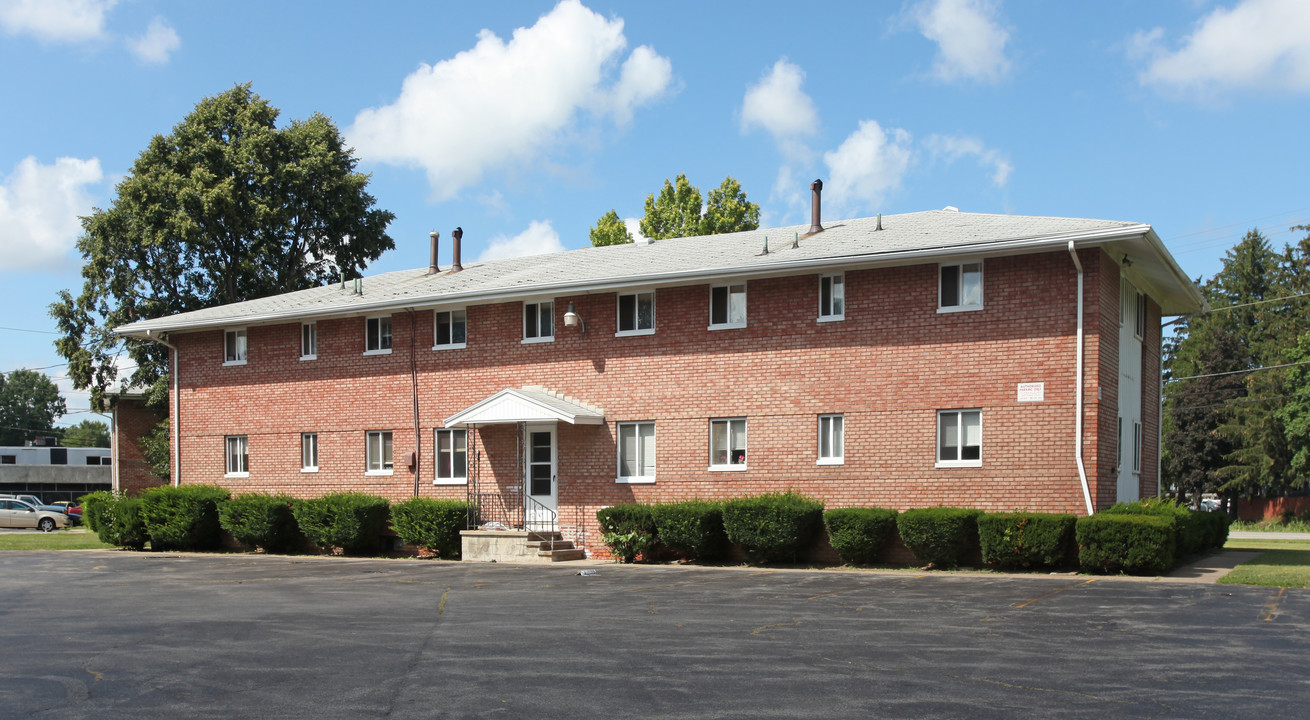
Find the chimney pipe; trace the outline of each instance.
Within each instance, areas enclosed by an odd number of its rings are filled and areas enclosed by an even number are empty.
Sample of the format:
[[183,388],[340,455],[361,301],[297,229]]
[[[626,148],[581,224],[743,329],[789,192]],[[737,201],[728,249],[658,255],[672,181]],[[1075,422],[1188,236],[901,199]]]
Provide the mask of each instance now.
[[461,259],[461,242],[463,234],[462,227],[458,227],[452,232],[453,242],[453,251],[452,272],[458,272],[463,270]]
[[811,184],[812,194],[812,224],[807,235],[811,235],[825,231],[820,222],[821,216],[821,195],[823,184],[821,179],[817,179]]
[[430,264],[428,272],[429,275],[439,273],[438,254],[438,250],[439,232],[435,231],[429,232],[430,240]]

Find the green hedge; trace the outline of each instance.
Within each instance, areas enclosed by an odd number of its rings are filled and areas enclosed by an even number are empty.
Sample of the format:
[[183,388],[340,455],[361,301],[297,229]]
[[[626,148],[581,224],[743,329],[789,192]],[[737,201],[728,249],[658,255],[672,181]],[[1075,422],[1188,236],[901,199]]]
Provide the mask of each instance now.
[[391,507],[391,527],[405,544],[423,547],[437,553],[442,559],[459,559],[461,550],[461,530],[465,529],[468,517],[468,505],[466,501],[414,498]]
[[898,514],[896,510],[877,508],[840,508],[824,511],[823,519],[831,545],[846,564],[865,565],[875,563],[888,545],[896,526]]
[[142,550],[149,538],[142,510],[144,502],[139,498],[115,496],[107,511],[102,514],[98,522],[97,536],[104,543],[135,550]]
[[1002,569],[1031,568],[1058,568],[1068,563],[1074,544],[1076,517],[1071,514],[1054,514],[1023,512],[989,513],[978,516],[977,525],[982,560],[987,566]]
[[319,498],[297,501],[293,507],[293,513],[302,533],[312,542],[326,549],[340,548],[345,552],[359,552],[376,548],[387,521],[389,506],[387,499],[362,493],[332,493]]
[[821,502],[790,492],[730,500],[723,506],[723,521],[727,539],[741,547],[748,557],[754,561],[763,562],[786,560],[795,561],[813,540],[822,525],[823,506]]
[[658,544],[657,528],[651,506],[637,503],[617,504],[597,511],[597,519],[603,534],[602,540],[609,546],[617,561],[625,563],[633,563],[638,556],[650,553]]
[[1215,550],[1223,548],[1228,538],[1230,520],[1226,513],[1215,511],[1192,511],[1197,517],[1204,530],[1206,549]]
[[907,510],[897,517],[897,527],[903,542],[911,551],[919,563],[937,568],[956,567],[964,561],[977,535],[976,519],[982,512],[974,509],[937,507]]
[[1167,571],[1174,565],[1177,521],[1173,515],[1143,513],[1102,513],[1078,519],[1076,525],[1076,537],[1079,548],[1079,563],[1083,570],[1089,572],[1141,574],[1159,574]]
[[78,501],[82,508],[83,521],[90,530],[98,533],[101,526],[109,522],[113,506],[119,496],[110,491],[96,491],[83,496]]
[[249,547],[258,547],[267,552],[284,552],[295,548],[302,539],[292,509],[294,501],[290,496],[255,493],[230,498],[219,506],[219,522],[221,527],[228,532],[239,542]]
[[218,505],[231,497],[227,489],[206,485],[183,485],[152,488],[141,495],[143,516],[153,549],[208,550],[216,549],[220,543],[220,529]]
[[1171,499],[1152,497],[1129,503],[1119,503],[1103,511],[1102,514],[1154,515],[1174,518],[1175,524],[1175,553],[1180,557],[1204,551],[1207,547],[1207,521],[1197,517],[1188,508],[1178,505]]
[[712,560],[720,558],[728,544],[723,521],[723,507],[720,503],[700,500],[689,500],[684,502],[657,504],[651,508],[659,542],[671,550],[691,559],[702,560]]

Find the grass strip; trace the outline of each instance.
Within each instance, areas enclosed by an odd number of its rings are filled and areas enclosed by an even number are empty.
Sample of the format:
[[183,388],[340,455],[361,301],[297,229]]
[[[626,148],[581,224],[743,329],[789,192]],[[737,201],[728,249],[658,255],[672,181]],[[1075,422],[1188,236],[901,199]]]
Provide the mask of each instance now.
[[0,534],[0,551],[23,550],[63,550],[86,549],[113,549],[113,546],[101,542],[95,533],[86,532],[57,531],[50,533],[12,533]]
[[1218,581],[1221,584],[1234,584],[1300,588],[1310,588],[1310,540],[1254,539],[1230,539],[1224,548],[1239,550],[1263,550],[1267,551],[1252,560],[1239,566]]

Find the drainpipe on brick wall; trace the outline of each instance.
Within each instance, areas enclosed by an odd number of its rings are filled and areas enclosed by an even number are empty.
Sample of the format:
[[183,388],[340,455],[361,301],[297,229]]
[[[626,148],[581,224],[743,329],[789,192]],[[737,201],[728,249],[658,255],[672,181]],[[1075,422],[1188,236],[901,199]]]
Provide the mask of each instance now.
[[419,415],[419,406],[416,363],[416,313],[410,308],[408,312],[411,320],[411,341],[410,364],[412,387],[412,403],[414,430],[414,497],[419,497],[421,469],[421,455],[420,451],[421,443]]
[[1084,412],[1083,408],[1084,344],[1084,271],[1076,252],[1075,242],[1071,240],[1068,244],[1068,250],[1077,271],[1077,316],[1076,369],[1076,402],[1075,451],[1075,457],[1088,516],[1094,513],[1083,457],[1083,424]]
[[180,485],[181,466],[180,459],[180,396],[178,388],[178,378],[180,362],[180,356],[177,347],[164,340],[162,335],[156,335],[151,331],[147,330],[147,336],[171,350],[172,367],[170,372],[172,384],[171,394],[173,402],[171,422],[173,426],[172,451],[172,473],[174,487]]

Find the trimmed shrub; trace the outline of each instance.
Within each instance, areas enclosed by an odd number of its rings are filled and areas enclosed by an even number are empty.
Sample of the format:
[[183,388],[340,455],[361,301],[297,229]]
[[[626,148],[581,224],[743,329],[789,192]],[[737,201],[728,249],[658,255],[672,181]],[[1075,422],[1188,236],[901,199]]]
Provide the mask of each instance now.
[[293,506],[293,514],[301,531],[311,542],[326,549],[341,548],[343,552],[358,552],[376,548],[387,521],[389,506],[387,499],[362,493],[333,493],[314,499],[297,501]]
[[732,542],[740,546],[751,561],[762,562],[789,560],[794,562],[812,541],[822,525],[823,503],[792,492],[784,492],[731,500],[723,506],[723,520],[726,537]]
[[1144,498],[1138,501],[1130,503],[1119,503],[1103,511],[1106,514],[1124,514],[1164,516],[1173,518],[1175,522],[1175,552],[1178,557],[1200,552],[1206,549],[1206,521],[1194,517],[1192,511],[1168,498]]
[[724,530],[722,505],[713,501],[689,500],[684,502],[657,504],[651,508],[659,542],[671,550],[691,559],[712,560],[720,558],[727,545],[727,538]]
[[219,503],[230,499],[230,494],[226,489],[207,485],[184,485],[152,488],[141,495],[143,516],[153,549],[209,550],[216,549],[220,543]]
[[956,567],[964,561],[977,535],[976,518],[983,513],[975,509],[939,507],[907,510],[897,516],[897,527],[903,543],[909,548],[919,563],[937,568],[947,568]]
[[105,543],[134,550],[142,550],[149,538],[143,513],[143,501],[139,498],[131,498],[118,496],[101,516],[97,533],[100,540]]
[[460,557],[461,547],[460,531],[466,528],[468,516],[468,505],[466,501],[413,498],[391,507],[391,526],[401,540],[407,544],[423,547],[438,554],[442,559],[456,559]]
[[98,533],[102,524],[108,524],[113,505],[120,497],[109,491],[96,491],[83,496],[78,501],[82,508],[83,521],[92,532]]
[[650,553],[658,544],[657,528],[651,506],[634,503],[605,507],[597,512],[597,519],[603,534],[602,539],[611,550],[618,562],[625,563],[633,563],[638,556]]
[[1084,571],[1105,573],[1156,574],[1168,571],[1174,565],[1176,522],[1172,515],[1123,513],[1113,514],[1103,512],[1091,516],[1079,518],[1076,523],[1076,536],[1079,547],[1079,563]]
[[254,493],[231,498],[219,505],[219,522],[221,527],[228,532],[239,542],[249,547],[262,549],[266,552],[280,552],[295,548],[302,538],[292,510],[293,498],[285,495],[274,495],[263,493]]
[[978,533],[982,560],[989,567],[1005,569],[1042,567],[1049,568],[1061,567],[1068,563],[1074,543],[1076,517],[1071,514],[1056,514],[1025,512],[986,513],[977,517]]
[[1198,517],[1198,522],[1204,527],[1205,549],[1212,550],[1220,549],[1225,545],[1228,538],[1230,520],[1226,513],[1214,511],[1193,511]]
[[864,565],[875,563],[886,548],[896,526],[898,511],[880,508],[840,508],[824,511],[823,521],[829,536],[830,543],[845,564]]

